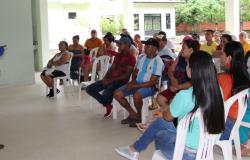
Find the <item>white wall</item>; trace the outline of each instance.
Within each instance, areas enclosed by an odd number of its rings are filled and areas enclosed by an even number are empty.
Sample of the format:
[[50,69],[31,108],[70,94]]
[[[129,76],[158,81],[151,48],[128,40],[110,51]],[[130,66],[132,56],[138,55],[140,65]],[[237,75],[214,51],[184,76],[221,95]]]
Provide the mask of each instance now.
[[[134,32],[140,34],[144,39],[144,14],[161,14],[161,30],[166,32],[168,38],[173,38],[176,36],[176,32],[175,15],[175,9],[173,4],[169,3],[134,3],[134,8],[133,13],[135,14],[139,14],[139,24],[140,30]],[[171,19],[171,29],[167,29],[166,26],[166,14],[169,13],[170,13]]]
[[0,21],[1,19],[0,28],[0,41],[7,45],[7,49],[4,55],[0,59],[0,73],[1,71],[0,80],[0,88],[10,86],[14,86],[28,84],[34,84],[34,60],[32,40],[32,28],[31,5],[31,0],[1,0],[0,11]]

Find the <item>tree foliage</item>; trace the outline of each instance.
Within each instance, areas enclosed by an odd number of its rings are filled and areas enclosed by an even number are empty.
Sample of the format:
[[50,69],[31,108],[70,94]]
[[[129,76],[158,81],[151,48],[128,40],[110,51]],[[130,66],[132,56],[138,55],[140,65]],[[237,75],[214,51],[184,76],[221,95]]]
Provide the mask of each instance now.
[[250,14],[249,10],[250,6],[250,0],[240,0],[240,17],[241,21],[250,21]]
[[208,22],[217,22],[224,21],[225,17],[225,13],[224,4],[225,0],[187,0],[186,3],[180,4],[177,6],[176,11],[176,20],[177,24],[184,23],[194,25],[198,23],[207,21]]
[[115,35],[119,35],[121,31],[124,27],[124,21],[123,16],[114,16],[112,17],[102,17],[101,23],[102,33],[105,33],[110,32],[114,34]]
[[[225,20],[225,0],[186,0],[186,2],[181,4],[177,5],[176,10],[176,24],[185,23],[193,25],[194,25],[201,22],[213,22],[215,23],[220,22],[224,22]],[[250,21],[250,14],[249,10],[250,6],[250,0],[240,0],[240,20],[243,21]]]

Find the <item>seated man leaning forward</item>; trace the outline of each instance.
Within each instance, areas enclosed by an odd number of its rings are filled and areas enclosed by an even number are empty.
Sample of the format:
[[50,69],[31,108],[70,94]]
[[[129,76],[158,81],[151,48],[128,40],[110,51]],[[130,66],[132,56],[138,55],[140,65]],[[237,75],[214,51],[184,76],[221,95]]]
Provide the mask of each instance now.
[[[130,50],[131,42],[128,37],[122,37],[121,39],[116,42],[119,44],[119,54],[116,55],[113,63],[111,67],[103,79],[103,80],[95,82],[86,88],[86,92],[91,96],[94,98],[105,107],[107,112],[104,116],[104,118],[110,117],[110,116],[112,112],[112,105],[111,105],[113,98],[114,91],[122,86],[127,83],[133,71],[136,61],[134,57],[130,54]],[[102,95],[98,92],[100,92],[103,91]]]
[[[71,58],[72,54],[69,52],[68,51],[68,44],[66,41],[62,41],[59,43],[59,47],[60,53],[58,53],[50,60],[49,61],[46,68],[45,69],[41,74],[41,78],[46,85],[50,88],[49,94],[47,94],[47,97],[52,98],[50,97],[54,97],[53,86],[53,78],[66,76],[67,71],[69,66],[69,62]],[[55,92],[59,93],[60,92],[57,88],[56,90],[58,90]]]
[[[123,124],[129,124],[130,127],[136,127],[136,123],[140,123],[141,119],[141,111],[143,103],[143,99],[147,97],[152,96],[156,93],[156,85],[159,78],[162,74],[163,69],[164,65],[161,59],[157,54],[158,53],[159,45],[158,41],[152,38],[148,40],[141,43],[145,44],[145,54],[141,54],[138,58],[136,65],[136,66],[132,75],[132,81],[115,91],[115,97],[116,99],[121,105],[123,107],[129,112],[129,116],[125,119],[120,122]],[[131,106],[125,97],[130,95],[133,95],[134,104],[136,108],[137,112],[133,110]]]

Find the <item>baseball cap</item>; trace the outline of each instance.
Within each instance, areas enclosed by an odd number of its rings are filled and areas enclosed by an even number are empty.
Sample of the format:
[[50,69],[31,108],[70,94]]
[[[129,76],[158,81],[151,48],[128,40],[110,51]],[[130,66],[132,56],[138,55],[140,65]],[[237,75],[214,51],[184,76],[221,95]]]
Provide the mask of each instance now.
[[155,47],[159,48],[159,43],[156,39],[152,38],[151,38],[146,41],[142,41],[141,40],[142,44],[155,46]]
[[131,40],[127,37],[122,36],[119,40],[115,40],[116,43],[120,44],[125,43],[125,44],[129,44],[130,47],[131,45]]

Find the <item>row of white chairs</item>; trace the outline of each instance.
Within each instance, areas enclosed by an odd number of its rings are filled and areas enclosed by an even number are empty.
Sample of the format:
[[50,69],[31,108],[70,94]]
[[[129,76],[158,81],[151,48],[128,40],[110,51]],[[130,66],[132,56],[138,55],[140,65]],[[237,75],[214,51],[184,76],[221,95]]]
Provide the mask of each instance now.
[[[232,144],[234,143],[236,154],[237,160],[242,160],[241,156],[239,130],[240,125],[241,127],[242,120],[247,108],[247,99],[249,98],[248,89],[247,89],[235,95],[229,99],[224,103],[225,109],[225,121],[226,119],[230,108],[236,101],[238,104],[238,116],[233,128],[231,132],[229,140],[219,140],[221,134],[210,134],[205,130],[202,115],[200,110],[198,109],[195,114],[194,118],[199,118],[199,123],[200,129],[199,146],[197,151],[196,160],[214,160],[213,153],[213,146],[217,145],[222,149],[224,160],[233,160],[233,155],[232,151],[233,149]],[[185,142],[186,134],[189,128],[190,113],[182,119],[179,123],[177,129],[177,134],[175,148],[173,158],[173,160],[181,160],[185,149]],[[153,154],[152,160],[167,160],[160,151],[155,151],[154,156]],[[250,127],[250,123],[243,122],[243,125],[249,128]]]

